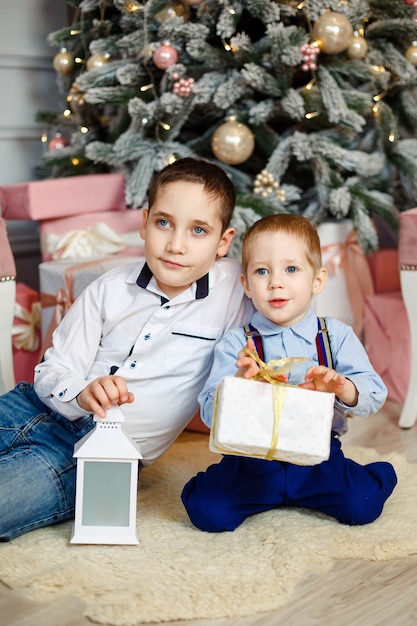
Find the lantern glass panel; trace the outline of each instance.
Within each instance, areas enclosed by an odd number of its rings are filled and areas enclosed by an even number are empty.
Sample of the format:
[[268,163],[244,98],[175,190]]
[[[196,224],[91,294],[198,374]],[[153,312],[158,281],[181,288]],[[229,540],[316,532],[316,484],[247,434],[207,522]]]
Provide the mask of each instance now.
[[130,497],[131,463],[127,462],[105,462],[85,461],[84,466],[84,484],[82,518],[82,524],[86,526],[129,526]]

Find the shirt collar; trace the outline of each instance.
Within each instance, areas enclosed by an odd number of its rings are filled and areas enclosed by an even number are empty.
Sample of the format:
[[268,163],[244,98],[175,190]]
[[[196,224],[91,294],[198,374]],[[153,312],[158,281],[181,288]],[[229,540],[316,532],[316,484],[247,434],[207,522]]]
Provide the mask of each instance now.
[[269,336],[290,332],[291,332],[301,337],[309,343],[314,343],[318,331],[317,320],[317,315],[311,307],[305,316],[305,317],[296,324],[288,327],[277,325],[257,311],[252,318],[252,323],[262,335]]
[[[196,281],[195,294],[195,299],[202,299],[207,297],[209,293],[209,286],[210,282],[209,280],[210,272]],[[136,278],[136,282],[138,286],[142,288],[147,289],[152,278],[153,278],[153,274],[146,261],[145,261],[143,266],[139,274]]]

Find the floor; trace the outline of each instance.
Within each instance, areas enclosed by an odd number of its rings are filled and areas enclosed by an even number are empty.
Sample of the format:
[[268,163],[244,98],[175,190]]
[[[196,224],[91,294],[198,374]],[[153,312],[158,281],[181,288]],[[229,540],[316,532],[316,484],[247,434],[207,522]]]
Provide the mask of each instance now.
[[[328,626],[417,626],[417,603],[415,590],[417,577],[417,556],[395,561],[373,563],[361,561],[337,561],[330,572],[323,576],[310,576],[300,583],[297,595],[287,606],[271,613],[263,613],[245,618],[170,622],[169,626],[320,626],[324,623]],[[83,617],[83,604],[77,598],[65,597],[50,604],[42,604],[31,601],[0,583],[0,626],[93,626],[92,622]],[[366,419],[356,418],[352,420],[349,432],[343,439],[344,443],[372,447],[382,454],[396,451],[403,452],[410,462],[417,463],[417,426],[407,430],[398,428],[398,419],[401,406],[389,401],[379,413]],[[195,434],[184,433],[183,437],[194,438]]]

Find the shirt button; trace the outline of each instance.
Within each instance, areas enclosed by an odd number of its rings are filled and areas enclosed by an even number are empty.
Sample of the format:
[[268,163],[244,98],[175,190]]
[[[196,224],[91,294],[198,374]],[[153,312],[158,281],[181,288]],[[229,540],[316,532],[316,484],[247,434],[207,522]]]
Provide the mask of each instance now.
[[130,368],[132,368],[132,369],[136,367],[136,361],[132,361],[134,362],[130,363]]
[[164,308],[165,310],[169,310],[170,308],[169,304],[168,306],[167,304]]
[[149,340],[151,338],[151,334],[149,333],[145,335],[144,338],[145,341]]

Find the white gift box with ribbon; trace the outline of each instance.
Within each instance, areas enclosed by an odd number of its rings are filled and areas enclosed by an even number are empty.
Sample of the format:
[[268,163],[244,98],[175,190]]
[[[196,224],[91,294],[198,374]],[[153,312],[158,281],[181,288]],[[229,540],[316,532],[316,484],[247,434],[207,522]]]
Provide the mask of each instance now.
[[313,465],[329,459],[331,431],[334,409],[335,394],[307,390],[284,384],[274,384],[235,377],[225,377],[217,389],[216,400],[210,437],[210,449],[215,452],[277,460],[303,465]]
[[313,298],[313,307],[318,316],[325,316],[334,317],[353,327],[357,335],[361,338],[363,333],[365,297],[374,293],[372,276],[368,261],[359,244],[351,220],[338,220],[321,223],[317,230],[320,238],[323,264],[328,269],[328,279],[324,290]]

